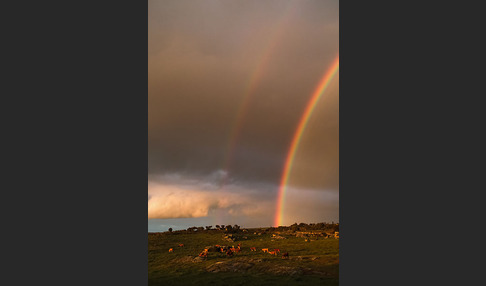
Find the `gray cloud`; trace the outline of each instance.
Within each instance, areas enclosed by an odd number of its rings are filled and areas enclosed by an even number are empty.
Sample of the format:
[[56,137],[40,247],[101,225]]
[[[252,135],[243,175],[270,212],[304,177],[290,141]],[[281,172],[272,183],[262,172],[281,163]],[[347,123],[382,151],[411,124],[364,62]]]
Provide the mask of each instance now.
[[261,184],[256,188],[252,188],[251,185],[227,184],[222,189],[220,183],[227,175],[224,171],[218,170],[205,177],[186,177],[179,174],[168,174],[154,177],[149,180],[148,192],[150,197],[148,203],[148,218],[190,218],[205,217],[209,215],[211,211],[217,210],[222,211],[224,216],[254,216],[259,217],[263,215],[271,213],[274,208],[273,194],[277,188],[272,191],[268,187]]
[[[202,222],[218,224],[238,224],[246,227],[269,226],[273,224],[276,213],[276,203],[275,199],[279,186],[263,183],[247,182],[226,184],[222,189],[219,183],[227,174],[218,170],[206,176],[188,177],[182,174],[175,173],[149,177],[148,192],[149,196],[148,207],[148,219],[179,219],[196,218]],[[328,190],[305,189],[289,187],[286,191],[283,222],[288,225],[298,221],[316,222],[338,220],[338,194]]]
[[[165,189],[169,185],[175,188],[188,180],[201,180],[196,191],[206,193],[226,185],[245,189],[250,185],[261,194],[271,194],[279,183],[290,143],[300,118],[313,91],[339,50],[339,35],[338,1],[303,0],[299,1],[270,0],[266,1],[221,1],[149,0],[148,45],[148,158],[149,180],[157,180]],[[338,105],[338,77],[317,106],[307,128],[296,156],[290,182],[293,187],[338,193]],[[212,201],[198,213],[210,216],[214,209],[227,208],[219,201]],[[245,98],[249,98],[247,111],[238,126],[236,118]],[[237,135],[233,148],[229,149],[232,133]],[[149,205],[159,199],[149,192]],[[233,205],[233,209],[244,213],[245,207]],[[251,94],[246,94],[252,82]],[[179,191],[187,195],[189,190]]]

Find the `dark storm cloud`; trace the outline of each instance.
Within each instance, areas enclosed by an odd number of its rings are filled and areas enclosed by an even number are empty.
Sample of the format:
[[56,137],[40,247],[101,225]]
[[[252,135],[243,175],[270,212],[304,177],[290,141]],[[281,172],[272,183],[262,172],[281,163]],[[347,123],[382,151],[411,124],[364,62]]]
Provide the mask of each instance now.
[[[149,174],[153,176],[170,173],[210,176],[219,170],[227,171],[232,180],[278,184],[291,140],[307,102],[322,76],[338,53],[338,1],[212,1],[150,0],[148,29],[149,67],[148,98]],[[295,163],[296,177],[292,183],[313,189],[337,189],[338,89],[325,102],[317,106],[306,136],[311,139],[303,141],[308,151],[300,151]],[[229,160],[231,168],[223,170],[228,159],[227,150],[237,114],[252,76],[259,66],[263,70],[257,80],[245,117]],[[263,59],[267,64],[261,66]]]

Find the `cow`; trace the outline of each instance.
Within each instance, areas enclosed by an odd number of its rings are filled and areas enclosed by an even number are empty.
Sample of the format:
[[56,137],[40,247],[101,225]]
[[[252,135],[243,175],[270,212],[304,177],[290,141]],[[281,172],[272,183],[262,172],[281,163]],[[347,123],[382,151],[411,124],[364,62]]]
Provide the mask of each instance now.
[[252,251],[256,251],[256,247],[250,247],[251,252]]
[[207,257],[208,251],[207,247],[206,249],[205,249],[198,255],[201,257]]
[[169,252],[173,252],[173,248],[171,248],[170,247]]
[[179,247],[184,247],[184,244],[179,244]]
[[286,254],[285,252],[282,256],[282,259],[288,259],[289,257],[289,255],[287,251]]
[[207,256],[207,252],[204,251],[200,253],[199,256],[200,257],[206,258]]
[[274,251],[280,253],[280,249],[274,249]]
[[270,253],[268,254],[275,255],[276,257],[277,253],[276,251],[271,251],[267,253]]
[[263,252],[267,252],[268,254],[268,248],[266,248],[262,249]]

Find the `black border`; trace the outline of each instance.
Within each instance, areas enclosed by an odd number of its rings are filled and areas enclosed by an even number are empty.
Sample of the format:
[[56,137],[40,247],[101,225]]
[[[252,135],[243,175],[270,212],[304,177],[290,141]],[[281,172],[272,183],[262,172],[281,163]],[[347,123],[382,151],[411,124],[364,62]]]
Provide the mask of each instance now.
[[148,244],[147,223],[147,56],[147,1],[35,2],[28,3],[8,3],[1,5],[7,30],[2,36],[2,45],[5,49],[3,67],[8,73],[3,82],[3,118],[9,127],[2,130],[5,143],[3,161],[8,170],[4,177],[3,216],[8,223],[3,230],[6,252],[3,257],[8,265],[3,278],[16,284],[83,285],[146,285],[148,280],[147,251]]
[[438,5],[433,3],[340,1],[340,285],[470,285],[482,280],[474,258],[480,246],[471,244],[479,240],[477,216],[474,210],[482,208],[473,196],[483,183],[476,164],[471,164],[486,144],[476,131],[485,129],[476,116],[483,113],[482,105],[472,97],[484,90],[482,82],[471,68],[477,64],[478,55],[483,54],[484,45],[479,45],[479,7],[452,4]]

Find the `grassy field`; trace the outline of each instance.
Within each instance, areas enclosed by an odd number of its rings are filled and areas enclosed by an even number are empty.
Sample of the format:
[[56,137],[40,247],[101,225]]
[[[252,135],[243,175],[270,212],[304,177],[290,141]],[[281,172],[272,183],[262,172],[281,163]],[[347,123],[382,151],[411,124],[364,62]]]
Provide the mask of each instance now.
[[[254,234],[255,230],[244,233],[233,234],[238,239],[234,242],[224,240],[222,231],[215,230],[196,233],[149,233],[148,252],[148,285],[297,285],[338,285],[339,259],[339,240],[332,238],[314,237],[307,243],[303,237],[298,237],[288,234],[280,234],[287,239],[273,239],[272,233]],[[241,242],[241,252],[229,258],[224,254],[216,252],[209,252],[208,257],[204,259],[199,258],[198,254],[207,246],[220,245],[235,246]],[[281,252],[277,257],[263,252],[261,248],[279,248]],[[281,253],[289,252],[289,259],[282,259]],[[250,251],[250,247],[257,247],[257,252]],[[168,252],[169,248],[174,248],[173,253]],[[185,247],[178,247],[182,243]]]

